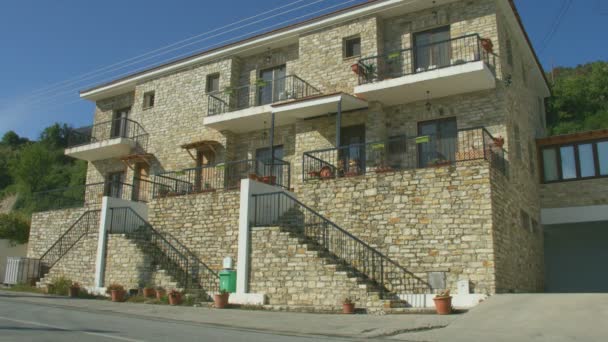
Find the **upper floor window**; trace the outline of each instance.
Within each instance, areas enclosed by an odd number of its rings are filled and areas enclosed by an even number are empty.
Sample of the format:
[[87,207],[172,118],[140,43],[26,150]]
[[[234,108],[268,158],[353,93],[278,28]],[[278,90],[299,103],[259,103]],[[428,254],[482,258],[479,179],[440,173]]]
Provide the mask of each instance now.
[[543,168],[543,181],[546,183],[608,176],[608,140],[602,141],[573,143],[564,145],[555,145],[542,148]]
[[148,92],[144,93],[143,104],[143,108],[146,109],[154,107],[155,101],[155,92],[153,91]]
[[515,153],[514,157],[519,160],[522,158],[522,149],[520,135],[520,131],[519,127],[516,123],[514,126],[514,135]]
[[506,48],[507,62],[509,66],[513,67],[514,63],[513,52],[512,41],[509,39],[507,39],[506,44]]
[[211,93],[219,91],[219,85],[220,77],[219,73],[215,73],[217,74],[212,74],[207,76],[207,78],[206,89],[207,93]]
[[360,56],[361,54],[361,40],[359,36],[355,37],[352,37],[344,39],[343,45],[345,46],[343,48],[344,52],[344,58],[348,58]]

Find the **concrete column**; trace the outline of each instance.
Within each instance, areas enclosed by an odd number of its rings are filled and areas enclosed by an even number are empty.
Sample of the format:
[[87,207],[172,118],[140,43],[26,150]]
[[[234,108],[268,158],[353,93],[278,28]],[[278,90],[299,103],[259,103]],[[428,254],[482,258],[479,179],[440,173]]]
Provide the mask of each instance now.
[[109,197],[103,197],[100,217],[97,252],[96,260],[95,281],[94,286],[99,289],[104,287],[105,261],[107,242],[107,229],[110,225],[111,217],[111,211],[109,207]]

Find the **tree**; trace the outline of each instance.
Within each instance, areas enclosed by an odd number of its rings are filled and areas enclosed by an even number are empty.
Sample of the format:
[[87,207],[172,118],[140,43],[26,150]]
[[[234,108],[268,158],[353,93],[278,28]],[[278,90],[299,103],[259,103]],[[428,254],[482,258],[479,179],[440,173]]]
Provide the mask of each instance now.
[[552,72],[555,79],[552,89],[553,96],[548,103],[548,125],[552,134],[565,134],[579,131],[599,129],[608,127],[608,62],[595,62],[571,68],[557,68]]
[[5,133],[0,143],[7,146],[14,148],[16,148],[30,141],[26,138],[21,138],[18,134],[11,130]]
[[66,148],[68,143],[68,139],[71,129],[71,127],[66,124],[56,123],[44,129],[40,136],[40,142],[48,147],[57,148]]
[[30,225],[30,221],[22,215],[17,213],[11,213],[7,214],[0,214],[0,239],[7,239],[13,244],[23,244],[28,242],[29,237]]
[[10,168],[11,174],[17,185],[19,192],[30,193],[45,190],[52,187],[57,183],[61,183],[62,179],[58,179],[56,162],[59,156],[58,151],[49,149],[39,143],[34,143],[23,148],[16,159],[12,162]]

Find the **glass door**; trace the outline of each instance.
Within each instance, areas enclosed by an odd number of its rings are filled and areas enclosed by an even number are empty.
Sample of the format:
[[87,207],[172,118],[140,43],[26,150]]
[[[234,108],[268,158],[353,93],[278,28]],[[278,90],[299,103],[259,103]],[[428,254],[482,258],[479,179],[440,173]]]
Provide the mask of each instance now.
[[455,118],[445,119],[419,123],[418,128],[418,133],[419,137],[429,137],[418,144],[418,163],[421,168],[432,166],[438,166],[448,164],[454,162],[457,148],[457,125]]
[[281,179],[282,175],[282,165],[275,165],[274,158],[281,159],[283,159],[284,155],[284,149],[282,145],[273,147],[274,153],[274,157],[272,159],[270,148],[261,148],[256,150],[256,172],[258,176],[270,176],[272,173],[272,176]]
[[418,33],[414,35],[415,56],[414,72],[420,72],[448,66],[450,65],[451,55],[450,26],[443,27]]
[[285,64],[281,66],[260,71],[260,82],[256,85],[258,89],[258,105],[264,105],[273,103],[279,101],[284,95],[286,86],[285,82],[286,72]]
[[124,137],[128,137],[128,127],[127,123],[128,121],[128,117],[130,113],[130,108],[125,108],[127,109],[123,109],[115,111],[113,115],[113,119],[111,127],[111,138]]
[[125,177],[125,173],[121,171],[122,172],[113,172],[108,174],[106,178],[106,183],[105,196],[116,198],[122,198],[123,186],[124,181]]
[[149,181],[150,175],[149,166],[145,163],[136,163],[134,170],[133,182],[133,186],[132,201],[139,201],[148,202],[151,198],[150,193],[151,189]]
[[355,126],[345,127],[341,128],[340,144],[341,146],[339,153],[338,169],[349,175],[356,175],[364,172],[365,168],[365,161],[366,157],[365,150],[365,125],[357,125]]

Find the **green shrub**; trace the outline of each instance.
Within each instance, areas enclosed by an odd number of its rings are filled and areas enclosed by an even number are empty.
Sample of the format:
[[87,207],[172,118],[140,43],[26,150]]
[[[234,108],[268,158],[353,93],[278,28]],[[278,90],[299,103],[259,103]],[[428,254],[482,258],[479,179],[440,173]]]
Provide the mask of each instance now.
[[60,277],[53,280],[52,285],[52,294],[67,296],[69,293],[69,289],[72,285],[72,281],[63,276],[60,276]]

